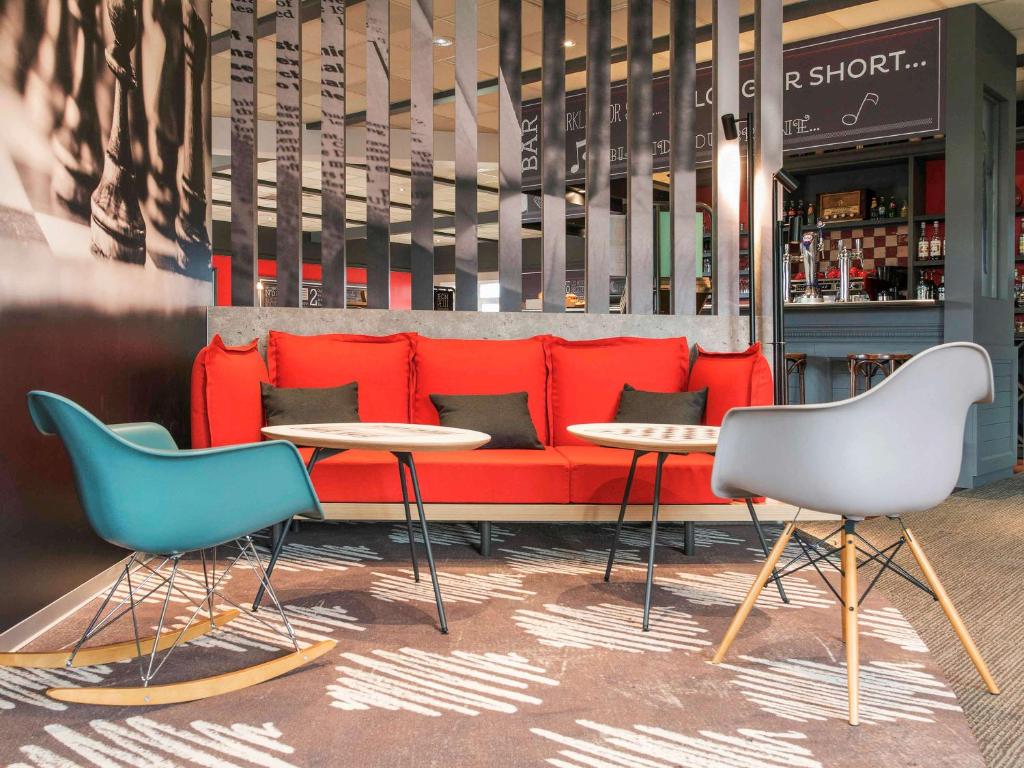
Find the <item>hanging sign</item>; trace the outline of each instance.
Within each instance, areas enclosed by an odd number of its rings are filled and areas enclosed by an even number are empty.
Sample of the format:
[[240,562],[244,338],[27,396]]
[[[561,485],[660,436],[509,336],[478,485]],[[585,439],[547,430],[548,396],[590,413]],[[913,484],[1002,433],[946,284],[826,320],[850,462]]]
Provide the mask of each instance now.
[[[784,152],[791,153],[883,142],[918,135],[931,135],[942,131],[943,79],[942,45],[944,16],[937,13],[795,43],[784,47],[784,92],[783,115]],[[585,181],[586,133],[586,93],[582,89],[566,96],[566,178],[569,185]],[[712,108],[712,69],[710,63],[697,67],[695,101],[697,133],[695,140],[698,167],[711,164]],[[653,79],[652,148],[656,172],[669,169],[669,77],[666,71]],[[611,128],[611,177],[624,177],[627,171],[626,82],[612,84],[609,117]],[[540,100],[522,105],[523,158],[523,188],[540,187]],[[741,96],[739,117],[754,109],[754,57],[749,53],[740,59]]]

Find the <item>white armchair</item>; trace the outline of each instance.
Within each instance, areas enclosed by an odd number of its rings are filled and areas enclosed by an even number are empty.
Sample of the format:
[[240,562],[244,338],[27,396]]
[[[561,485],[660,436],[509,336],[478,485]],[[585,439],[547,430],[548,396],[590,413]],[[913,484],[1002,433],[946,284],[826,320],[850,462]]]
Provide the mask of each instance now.
[[[842,565],[843,636],[846,642],[850,724],[858,722],[859,660],[857,636],[858,591],[857,580],[857,522],[874,517],[899,518],[906,513],[925,511],[947,499],[959,476],[966,416],[972,404],[993,402],[994,388],[990,357],[982,347],[967,342],[939,345],[915,356],[880,385],[854,398],[830,404],[744,408],[731,410],[723,421],[711,483],[715,494],[728,498],[767,496],[803,508],[839,515],[844,518],[839,549]],[[870,561],[921,584],[892,563],[892,558],[905,543],[910,548],[934,597],[938,600],[991,693],[999,691],[977,649],[912,533],[900,522],[903,534],[897,543],[866,558],[860,565]],[[785,527],[730,626],[713,660],[721,661],[774,569],[796,526],[792,522]]]

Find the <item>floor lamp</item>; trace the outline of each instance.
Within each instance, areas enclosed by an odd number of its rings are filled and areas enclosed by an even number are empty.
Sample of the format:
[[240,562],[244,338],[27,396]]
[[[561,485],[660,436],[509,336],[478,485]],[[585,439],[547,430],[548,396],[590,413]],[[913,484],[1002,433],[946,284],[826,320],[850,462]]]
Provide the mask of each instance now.
[[[785,390],[787,384],[785,350],[784,311],[782,281],[791,279],[789,274],[784,274],[782,269],[784,248],[788,248],[788,242],[784,242],[783,231],[786,227],[779,218],[779,186],[791,195],[797,188],[799,182],[781,167],[772,177],[772,214],[774,218],[772,250],[772,273],[773,285],[772,289],[773,309],[773,363],[775,375],[775,404],[786,403]],[[789,229],[794,228],[792,220]]]

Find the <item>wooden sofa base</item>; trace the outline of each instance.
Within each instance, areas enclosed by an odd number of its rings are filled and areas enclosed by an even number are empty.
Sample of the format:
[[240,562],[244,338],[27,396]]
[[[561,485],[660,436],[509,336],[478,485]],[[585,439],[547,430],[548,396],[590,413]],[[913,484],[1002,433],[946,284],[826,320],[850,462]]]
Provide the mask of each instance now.
[[[618,504],[541,504],[425,503],[425,511],[428,519],[438,521],[505,522],[612,522],[617,520],[620,508]],[[750,523],[750,516],[744,503],[736,502],[731,504],[661,505],[659,511],[659,521],[718,522]],[[327,520],[356,520],[375,521],[404,520],[403,504],[397,503],[357,503],[323,502],[322,506]],[[754,505],[758,515],[763,522],[788,521],[798,517],[803,521],[839,520],[837,516],[806,510],[799,510],[791,505],[770,501]],[[651,517],[651,504],[628,505],[625,520],[637,522],[649,521]]]

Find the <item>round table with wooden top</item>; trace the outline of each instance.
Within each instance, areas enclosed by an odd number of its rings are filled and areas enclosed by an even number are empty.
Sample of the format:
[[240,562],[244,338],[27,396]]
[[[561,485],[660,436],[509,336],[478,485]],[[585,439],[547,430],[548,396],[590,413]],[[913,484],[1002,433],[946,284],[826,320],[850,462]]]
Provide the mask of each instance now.
[[[652,507],[651,532],[649,546],[643,616],[643,630],[648,631],[652,593],[654,561],[663,466],[668,456],[695,453],[714,454],[717,449],[720,428],[716,426],[627,423],[591,423],[568,426],[569,433],[598,446],[633,451],[618,519],[605,573],[605,581],[609,580],[638,460],[648,453],[657,453]],[[763,551],[768,556],[769,548],[751,499],[747,498],[746,503]],[[687,555],[693,552],[693,522],[686,522]],[[775,571],[774,578],[782,599],[789,602],[778,575]]]
[[[419,582],[419,570],[416,558],[410,504],[406,476],[408,472],[419,517],[437,608],[441,632],[448,633],[446,617],[433,559],[428,530],[413,454],[421,452],[438,452],[476,449],[490,441],[490,435],[476,431],[439,426],[418,424],[358,422],[270,426],[261,429],[266,438],[285,440],[301,447],[310,447],[315,449],[306,466],[310,473],[318,461],[349,450],[364,450],[390,452],[396,457],[401,484],[408,536],[415,580]],[[275,543],[268,571],[268,579],[285,539],[283,532]],[[256,599],[256,606],[262,597],[261,592]]]

